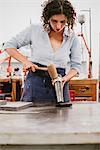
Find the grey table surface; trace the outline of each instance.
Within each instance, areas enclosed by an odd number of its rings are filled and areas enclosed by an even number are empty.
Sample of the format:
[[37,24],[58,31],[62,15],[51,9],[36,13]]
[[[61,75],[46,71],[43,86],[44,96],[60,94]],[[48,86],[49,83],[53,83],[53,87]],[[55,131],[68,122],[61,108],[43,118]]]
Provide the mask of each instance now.
[[39,107],[32,107],[18,111],[8,111],[0,110],[0,144],[17,144],[21,145],[22,144],[26,145],[47,144],[82,144],[86,143],[89,144],[96,143],[94,144],[100,143],[100,103],[74,103],[72,107],[70,108],[58,108],[53,106]]

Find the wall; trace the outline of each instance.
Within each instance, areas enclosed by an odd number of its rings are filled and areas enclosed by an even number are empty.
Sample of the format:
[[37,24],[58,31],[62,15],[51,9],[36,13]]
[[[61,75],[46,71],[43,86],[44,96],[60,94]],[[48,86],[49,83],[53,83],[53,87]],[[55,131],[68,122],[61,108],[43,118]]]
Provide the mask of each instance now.
[[[40,22],[41,10],[41,2],[43,2],[43,0],[4,0],[0,0],[0,19],[1,17],[0,26],[0,44],[1,44],[6,41],[10,38],[15,35],[23,29],[30,24],[30,20],[32,23],[36,23]],[[91,23],[92,29],[91,28],[92,32],[92,77],[94,78],[98,78],[99,76],[99,36],[100,28],[99,30],[100,23],[98,18],[100,18],[100,9],[99,11],[100,1],[98,0],[93,1],[89,0],[83,0],[85,1],[77,0],[73,0],[71,1],[76,9],[78,14],[83,13],[79,10],[85,9],[86,10],[90,8],[91,8],[92,12],[91,16],[92,18],[92,25]],[[84,12],[87,18],[86,23],[85,33],[87,33],[87,37],[86,39],[89,46],[89,18],[88,13]],[[78,33],[80,32],[80,28],[79,23],[77,27],[76,26],[76,30]]]

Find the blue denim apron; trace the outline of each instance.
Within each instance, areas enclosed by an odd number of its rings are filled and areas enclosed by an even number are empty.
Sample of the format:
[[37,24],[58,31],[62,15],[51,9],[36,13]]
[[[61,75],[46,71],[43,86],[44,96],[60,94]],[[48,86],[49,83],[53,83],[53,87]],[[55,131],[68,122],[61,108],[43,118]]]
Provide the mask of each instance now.
[[[36,70],[35,72],[29,71],[25,80],[23,91],[21,98],[21,101],[31,102],[40,103],[47,103],[52,102],[56,103],[57,99],[56,101],[56,95],[54,87],[52,84],[51,79],[48,73],[48,71],[46,71]],[[65,102],[69,102],[70,101],[69,90],[69,84],[66,82],[64,86],[63,91],[64,100]],[[62,76],[66,75],[65,74],[65,69],[61,68],[57,68],[57,72]],[[36,63],[34,64],[36,64],[40,67],[46,67],[46,66]]]

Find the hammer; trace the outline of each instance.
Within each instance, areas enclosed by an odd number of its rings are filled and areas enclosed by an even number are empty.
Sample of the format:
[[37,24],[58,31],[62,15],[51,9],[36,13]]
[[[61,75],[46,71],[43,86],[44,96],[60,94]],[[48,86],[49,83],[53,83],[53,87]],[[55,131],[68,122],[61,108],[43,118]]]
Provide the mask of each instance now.
[[54,85],[56,93],[57,101],[57,102],[56,106],[59,107],[68,107],[72,106],[72,103],[68,102],[64,102],[63,91],[63,89],[61,79],[58,74],[56,68],[54,64],[50,64],[46,67],[48,68],[48,72],[52,80],[55,80]]
[[56,69],[54,65],[55,64],[50,64],[46,67],[48,68],[48,72],[52,80],[55,80],[54,85],[56,93],[57,101],[57,103],[64,102],[63,97],[63,89],[60,78],[59,77]]

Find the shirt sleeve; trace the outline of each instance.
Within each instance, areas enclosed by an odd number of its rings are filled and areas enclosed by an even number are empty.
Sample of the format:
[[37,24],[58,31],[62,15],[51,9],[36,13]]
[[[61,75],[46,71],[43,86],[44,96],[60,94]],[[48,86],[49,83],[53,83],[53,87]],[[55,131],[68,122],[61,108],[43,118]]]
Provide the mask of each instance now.
[[71,63],[71,69],[73,69],[77,70],[77,73],[80,74],[82,65],[82,51],[80,45],[79,40],[77,36],[75,36],[75,37],[72,44],[71,49],[71,53],[70,57]]
[[23,46],[27,45],[31,43],[31,34],[32,26],[28,27],[24,30],[18,34],[14,37],[10,39],[10,40],[6,42],[3,48],[4,49],[10,48],[14,48],[18,49]]

